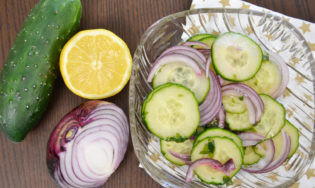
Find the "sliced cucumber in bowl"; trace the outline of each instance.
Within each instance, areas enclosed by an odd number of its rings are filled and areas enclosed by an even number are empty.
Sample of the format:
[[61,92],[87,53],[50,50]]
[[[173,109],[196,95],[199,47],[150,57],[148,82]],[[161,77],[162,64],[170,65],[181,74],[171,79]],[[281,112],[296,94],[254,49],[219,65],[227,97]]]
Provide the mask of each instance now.
[[165,140],[170,141],[176,141],[180,142],[186,140],[192,135],[193,135],[199,125],[200,119],[199,105],[194,95],[190,90],[183,86],[178,84],[172,83],[166,83],[154,89],[147,97],[143,103],[142,110],[142,118],[149,131],[158,137]]
[[[228,174],[228,175],[209,166],[205,165],[201,165],[195,168],[194,172],[200,180],[206,183],[220,185],[226,183],[226,179],[231,179],[240,169],[243,163],[243,156],[241,151],[237,144],[231,139],[226,137],[220,137],[214,136],[212,137],[207,137],[198,142],[193,148],[191,156],[191,161],[193,162],[202,159],[210,158],[218,161],[222,164],[224,164],[231,159],[232,159],[235,166],[235,169]],[[213,150],[212,152],[208,150],[208,153],[206,148],[208,148],[209,143],[213,143]]]
[[186,165],[188,161],[186,160],[181,159],[180,157],[174,156],[174,153],[177,153],[178,155],[187,156],[188,156],[190,162],[190,156],[194,141],[190,139],[188,139],[183,142],[179,142],[171,141],[160,140],[160,144],[161,152],[166,159],[171,162],[179,166]]
[[254,77],[249,80],[242,82],[245,84],[249,86],[254,89],[257,93],[271,95],[278,89],[281,83],[281,74],[277,66],[273,62],[264,60],[260,69]]
[[227,95],[223,95],[222,100],[223,105],[226,112],[233,113],[244,113],[247,109],[246,105],[243,100],[244,100],[244,98],[243,96],[239,97],[240,96]]
[[253,126],[254,125],[249,122],[249,114],[247,110],[245,112],[241,113],[226,113],[226,123],[231,130],[236,131],[243,131],[251,129]]
[[211,34],[205,33],[201,33],[203,34],[197,34],[193,36],[192,36],[186,41],[198,41],[203,38],[209,37],[213,37],[216,36]]
[[[286,119],[285,125],[282,130],[286,132],[290,137],[291,142],[290,147],[290,151],[288,157],[289,158],[295,153],[299,145],[299,132],[297,128],[287,120]],[[273,138],[274,144],[280,146],[279,149],[276,146],[275,157],[279,155],[281,149],[283,144],[283,138],[282,134],[279,133],[278,135]]]
[[194,144],[196,144],[203,139],[207,137],[216,136],[226,137],[232,139],[239,147],[242,153],[242,156],[244,153],[242,141],[236,134],[232,132],[225,129],[219,128],[208,128],[199,134],[199,135],[195,140]]
[[223,78],[227,80],[234,81],[244,81],[249,79],[253,77],[258,71],[260,69],[263,58],[263,54],[261,49],[259,45],[254,41],[248,37],[239,33],[232,32],[228,32],[219,36],[214,42],[211,49],[212,53],[211,54],[214,68],[219,75]]
[[[150,77],[147,81],[152,84],[154,90],[148,95],[143,104],[142,113],[143,120],[149,131],[160,139],[161,152],[168,161],[179,166],[189,165],[186,175],[186,183],[192,182],[194,173],[203,182],[216,185],[227,184],[242,166],[244,170],[250,173],[262,173],[272,170],[282,164],[285,156],[290,156],[288,150],[279,150],[280,144],[289,148],[289,143],[298,140],[298,132],[290,125],[285,131],[285,110],[281,104],[272,98],[277,91],[285,85],[282,81],[281,70],[275,61],[263,60],[263,53],[258,44],[246,36],[238,33],[229,32],[218,36],[202,34],[191,37],[188,41],[184,42],[165,50],[151,68]],[[296,145],[291,145],[293,154],[296,149]],[[160,61],[167,57],[167,61]]]
[[254,132],[255,132],[263,136],[267,139],[273,138],[275,136],[279,133],[284,126],[285,124],[285,109],[282,104],[277,101],[271,97],[267,95],[263,94],[260,94],[261,99],[263,100],[264,106],[264,110],[262,114],[261,118],[257,125],[253,127]]
[[209,36],[199,39],[199,43],[200,42],[207,44],[211,49],[213,43],[217,37],[213,35],[211,36]]
[[176,83],[180,84],[188,88],[194,93],[197,100],[199,104],[204,100],[209,90],[210,86],[210,82],[209,78],[206,77],[204,72],[201,76],[198,76],[194,70],[190,67],[181,63],[175,63],[177,62],[173,63],[170,63],[165,65],[160,68],[158,72],[157,71],[155,75],[152,82],[153,88],[155,88],[161,85],[169,82]]
[[245,147],[244,163],[244,165],[252,165],[256,163],[260,160],[261,156],[257,154],[254,150],[252,146],[247,146],[249,147]]

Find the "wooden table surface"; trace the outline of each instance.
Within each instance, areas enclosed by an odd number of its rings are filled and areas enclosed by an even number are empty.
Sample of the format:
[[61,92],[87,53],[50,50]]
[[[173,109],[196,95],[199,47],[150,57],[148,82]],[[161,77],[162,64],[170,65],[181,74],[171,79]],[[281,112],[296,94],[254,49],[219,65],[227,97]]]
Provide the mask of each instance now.
[[[51,103],[40,123],[33,131],[31,131],[23,142],[16,144],[8,140],[2,132],[0,134],[0,188],[44,188],[57,187],[49,175],[46,165],[46,146],[50,133],[61,118],[74,107],[85,101],[85,100],[71,93],[66,87],[59,76],[56,84]],[[83,13],[81,23],[80,30],[98,28],[104,28],[112,31],[121,37],[128,45],[132,54],[133,54],[143,32],[154,22],[160,18],[169,14],[184,10],[189,9],[192,0],[82,0]],[[15,37],[22,25],[25,18],[30,10],[38,0],[0,0],[0,67],[4,64]],[[130,140],[129,147],[124,160],[118,169],[109,179],[104,187],[116,187],[150,188],[161,187],[155,182],[147,175],[143,169],[138,168],[138,161],[136,157]],[[310,21],[315,23],[315,7],[312,0],[249,0],[249,2],[295,17]],[[117,95],[106,100],[116,103],[119,106],[128,114],[128,86],[126,86],[123,91]]]

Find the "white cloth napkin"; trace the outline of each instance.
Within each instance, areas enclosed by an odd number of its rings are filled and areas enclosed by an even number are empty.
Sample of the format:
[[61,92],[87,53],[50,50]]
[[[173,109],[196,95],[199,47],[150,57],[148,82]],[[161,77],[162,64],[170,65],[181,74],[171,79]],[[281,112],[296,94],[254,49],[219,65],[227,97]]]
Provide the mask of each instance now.
[[[272,11],[268,9],[264,8],[239,0],[193,0],[192,2],[191,9],[204,8],[236,8],[249,9],[268,12],[272,12],[272,13],[281,17],[285,19],[291,23],[297,28],[298,28],[301,33],[304,37],[308,43],[309,46],[312,51],[313,57],[315,57],[315,24],[310,22],[299,19],[294,18]],[[302,178],[291,187],[292,188],[315,188],[315,163],[314,161],[310,168]],[[310,100],[314,100],[313,96],[312,98],[311,96]]]

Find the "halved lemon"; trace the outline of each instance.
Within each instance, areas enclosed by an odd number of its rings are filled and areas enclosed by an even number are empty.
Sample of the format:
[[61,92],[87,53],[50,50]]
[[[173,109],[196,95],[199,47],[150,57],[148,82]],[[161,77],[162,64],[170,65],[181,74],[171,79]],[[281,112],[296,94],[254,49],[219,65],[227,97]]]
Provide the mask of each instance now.
[[79,32],[68,41],[62,50],[60,57],[60,68],[63,79],[68,88],[74,93],[84,98],[91,99],[100,99],[109,97],[114,95],[121,91],[127,83],[131,75],[132,59],[129,49],[123,40],[110,31],[103,29],[94,29],[92,30],[86,30]]

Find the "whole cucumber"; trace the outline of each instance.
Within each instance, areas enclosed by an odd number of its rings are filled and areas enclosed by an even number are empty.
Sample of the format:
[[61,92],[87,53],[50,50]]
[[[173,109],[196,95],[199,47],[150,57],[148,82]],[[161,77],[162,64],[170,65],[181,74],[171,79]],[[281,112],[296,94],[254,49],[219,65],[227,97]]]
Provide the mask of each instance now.
[[19,142],[23,140],[27,134],[40,120],[46,108],[53,89],[54,82],[59,74],[58,61],[61,49],[65,43],[75,32],[79,25],[82,13],[82,9],[80,0],[40,0],[30,12],[28,16],[25,20],[22,28],[15,39],[14,44],[9,53],[7,60],[3,66],[0,78],[0,128],[12,141]]

